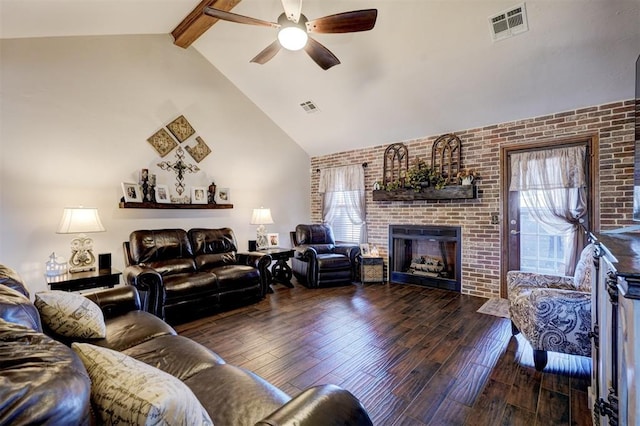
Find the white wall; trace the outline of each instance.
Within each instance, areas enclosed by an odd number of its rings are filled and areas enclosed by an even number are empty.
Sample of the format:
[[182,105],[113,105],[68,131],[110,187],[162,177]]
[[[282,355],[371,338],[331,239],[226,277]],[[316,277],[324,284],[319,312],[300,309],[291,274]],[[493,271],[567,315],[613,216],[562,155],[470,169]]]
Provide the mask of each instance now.
[[[114,268],[123,268],[122,244],[132,230],[171,227],[231,227],[235,232],[241,250],[247,249],[247,239],[255,239],[255,226],[249,224],[252,207],[271,207],[275,224],[267,226],[269,232],[279,232],[283,243],[288,244],[288,232],[310,217],[309,195],[310,189],[309,156],[275,125],[194,49],[184,50],[173,45],[170,35],[143,36],[70,37],[56,38],[0,40],[0,262],[18,270],[33,292],[45,289],[44,265],[51,251],[68,258],[71,235],[55,234],[64,207],[80,205],[98,207],[106,232],[93,234],[95,253],[112,253]],[[161,160],[175,161],[174,151],[161,159],[146,139],[182,113],[213,151],[198,165],[202,172],[187,176],[186,184],[207,186],[214,180],[219,187],[229,187],[234,208],[229,210],[155,210],[119,209],[122,181],[136,181],[140,168],[154,169]],[[157,179],[173,188],[175,173],[158,170]],[[188,162],[197,163],[186,153]]]

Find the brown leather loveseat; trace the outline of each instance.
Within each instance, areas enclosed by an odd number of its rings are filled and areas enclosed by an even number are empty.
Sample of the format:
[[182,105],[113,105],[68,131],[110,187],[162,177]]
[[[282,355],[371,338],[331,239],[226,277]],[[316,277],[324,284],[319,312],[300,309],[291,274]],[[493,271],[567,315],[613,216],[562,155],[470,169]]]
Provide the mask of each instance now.
[[139,230],[132,232],[128,241],[123,243],[126,265],[123,275],[126,283],[136,287],[145,297],[146,310],[171,323],[175,323],[192,317],[199,312],[229,304],[262,299],[267,293],[269,282],[268,268],[271,263],[271,256],[255,253],[238,253],[236,239],[231,228],[211,229],[198,228],[187,231],[180,229]]
[[[228,364],[212,350],[176,333],[173,328],[157,317],[141,309],[137,290],[131,286],[120,286],[84,295],[102,310],[106,327],[106,338],[84,339],[83,342],[117,351],[118,357],[122,354],[153,369],[178,379],[191,391],[216,426],[250,426],[372,425],[371,421],[363,406],[350,392],[331,384],[306,389],[293,399],[276,387],[248,370]],[[29,293],[18,275],[10,269],[0,264],[0,424],[94,425],[103,423],[95,417],[98,411],[88,371],[74,350],[66,346],[72,342],[53,333],[45,327],[45,335],[39,311],[29,298]],[[126,393],[132,395],[148,389],[148,382],[134,380]],[[105,368],[109,371],[115,366],[110,363]]]

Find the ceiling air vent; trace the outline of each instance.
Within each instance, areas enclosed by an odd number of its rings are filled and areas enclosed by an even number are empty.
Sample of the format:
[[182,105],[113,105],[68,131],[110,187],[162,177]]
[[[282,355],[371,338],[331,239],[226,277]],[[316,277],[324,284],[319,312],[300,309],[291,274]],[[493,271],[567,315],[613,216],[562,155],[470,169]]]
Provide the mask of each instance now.
[[523,3],[493,16],[489,17],[490,28],[493,41],[499,41],[524,32],[528,31],[528,26],[526,14],[525,4]]
[[307,101],[300,104],[300,105],[303,109],[305,111],[310,114],[311,113],[319,112],[319,110],[316,104],[311,101]]

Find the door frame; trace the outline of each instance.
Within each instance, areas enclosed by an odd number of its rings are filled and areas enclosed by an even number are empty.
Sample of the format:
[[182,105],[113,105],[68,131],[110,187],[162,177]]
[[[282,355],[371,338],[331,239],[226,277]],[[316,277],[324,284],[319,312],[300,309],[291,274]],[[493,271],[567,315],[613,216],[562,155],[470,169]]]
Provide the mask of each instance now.
[[501,201],[500,212],[501,223],[500,232],[500,298],[507,298],[506,276],[508,269],[508,241],[510,234],[508,219],[509,197],[508,187],[510,178],[507,174],[510,170],[509,158],[511,153],[564,146],[577,145],[588,145],[589,166],[588,171],[589,186],[587,194],[590,226],[590,232],[596,232],[600,231],[599,188],[599,139],[597,134],[589,134],[560,138],[547,139],[530,143],[505,145],[500,148],[500,197]]

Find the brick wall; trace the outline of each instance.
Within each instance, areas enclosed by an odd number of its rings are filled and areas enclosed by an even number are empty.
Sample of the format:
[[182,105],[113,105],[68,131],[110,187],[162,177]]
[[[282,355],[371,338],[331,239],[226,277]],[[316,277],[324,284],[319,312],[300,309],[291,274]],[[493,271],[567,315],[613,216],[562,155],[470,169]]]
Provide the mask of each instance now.
[[[599,223],[602,230],[622,227],[631,223],[633,196],[634,122],[634,101],[630,100],[493,125],[475,129],[452,131],[462,141],[462,167],[476,169],[482,178],[477,182],[479,195],[477,199],[457,201],[372,201],[372,189],[374,182],[382,177],[384,152],[389,144],[311,158],[311,170],[335,166],[368,163],[365,173],[367,200],[367,226],[369,243],[377,246],[385,260],[388,253],[388,224],[435,224],[462,226],[462,293],[493,298],[500,292],[500,239],[501,225],[490,224],[490,212],[500,212],[502,221],[500,190],[500,147],[529,143],[549,141],[578,135],[597,136],[599,141],[599,186],[600,212]],[[430,162],[432,143],[440,134],[412,140],[401,141],[408,147],[410,162],[417,156]],[[317,193],[319,173],[313,172],[311,182],[311,220],[315,223],[321,221],[321,196]]]

